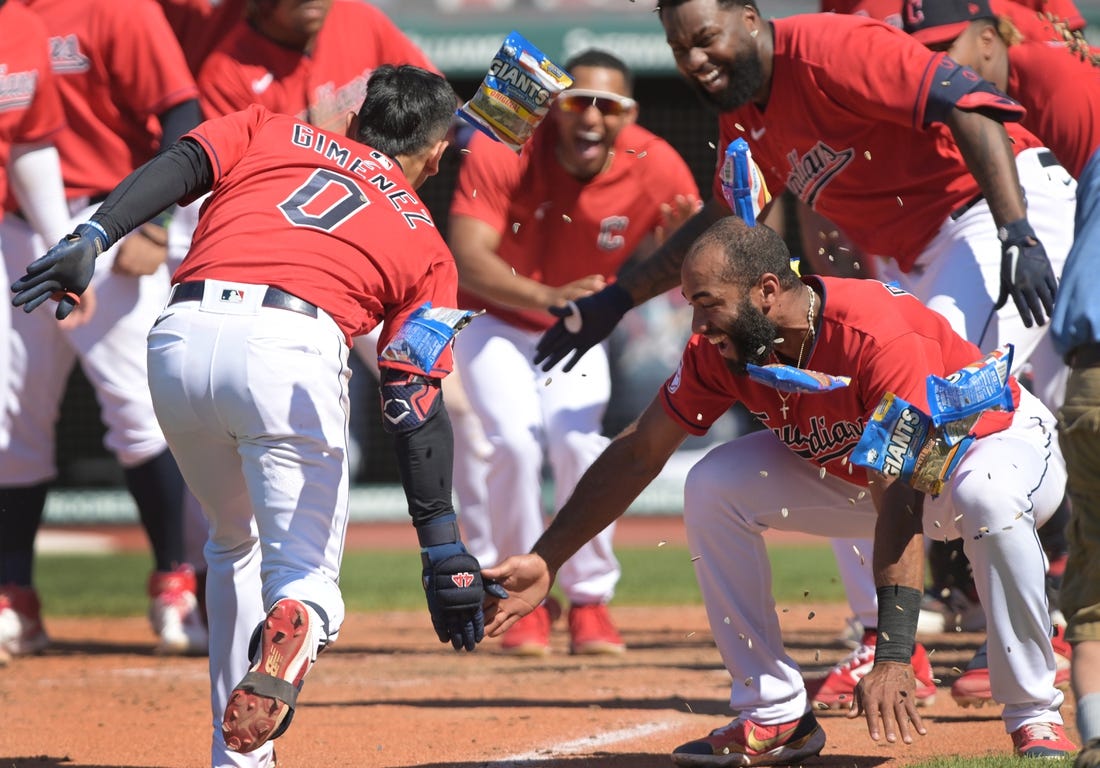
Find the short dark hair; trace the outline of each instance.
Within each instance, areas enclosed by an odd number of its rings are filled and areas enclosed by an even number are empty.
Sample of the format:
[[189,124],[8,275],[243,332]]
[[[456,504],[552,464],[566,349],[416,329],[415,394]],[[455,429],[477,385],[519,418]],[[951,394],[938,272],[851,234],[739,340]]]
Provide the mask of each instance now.
[[458,99],[452,87],[445,78],[422,68],[411,65],[396,66],[386,64],[375,69],[368,80],[366,97],[358,113],[358,129],[357,140],[391,156],[416,154],[445,137],[453,121]]
[[623,60],[606,50],[592,48],[580,52],[574,55],[565,62],[565,69],[570,72],[576,67],[587,67],[608,69],[620,72],[624,79],[629,94],[633,94],[634,78],[633,72]]
[[[716,0],[717,4],[723,8],[738,7],[736,6],[747,7],[751,6],[759,12],[759,6],[755,0]],[[655,9],[659,17],[664,8],[675,7],[683,5],[691,0],[658,0]]]
[[725,263],[720,278],[744,291],[755,285],[763,275],[769,273],[777,275],[784,290],[796,287],[800,282],[798,275],[791,268],[790,253],[784,241],[777,232],[763,224],[749,227],[739,217],[730,215],[723,218],[708,228],[692,245],[691,253],[715,245],[721,247],[725,257]]

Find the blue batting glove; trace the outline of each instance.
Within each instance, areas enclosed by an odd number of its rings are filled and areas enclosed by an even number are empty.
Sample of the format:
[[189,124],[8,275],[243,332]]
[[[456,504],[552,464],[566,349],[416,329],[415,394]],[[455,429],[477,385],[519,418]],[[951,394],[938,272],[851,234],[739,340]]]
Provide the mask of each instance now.
[[478,560],[468,553],[462,541],[423,547],[421,553],[423,567],[422,581],[433,626],[441,642],[450,641],[455,650],[473,651],[484,636],[484,617],[482,606],[485,590]]
[[549,311],[560,319],[543,335],[537,345],[534,363],[541,366],[543,371],[549,371],[559,362],[572,352],[573,356],[563,368],[565,372],[570,371],[588,350],[609,336],[623,316],[635,305],[631,294],[615,282],[597,292],[569,303],[564,307],[550,307]]
[[59,302],[54,316],[60,320],[68,316],[78,303],[78,298],[86,289],[95,271],[95,259],[106,247],[107,236],[97,224],[86,223],[80,225],[70,234],[49,249],[47,253],[27,266],[26,274],[10,286],[15,295],[11,300],[14,306],[23,306],[25,312],[31,312],[49,298],[54,298]]

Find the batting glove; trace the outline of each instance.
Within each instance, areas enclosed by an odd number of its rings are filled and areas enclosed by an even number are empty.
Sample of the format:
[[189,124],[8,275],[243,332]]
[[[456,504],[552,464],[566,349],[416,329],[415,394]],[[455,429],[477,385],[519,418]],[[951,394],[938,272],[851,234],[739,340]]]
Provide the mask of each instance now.
[[1033,321],[1043,326],[1052,313],[1057,286],[1057,281],[1045,250],[1026,219],[1020,219],[1001,227],[997,233],[1002,244],[1001,281],[1000,295],[994,309],[1002,308],[1011,296],[1025,326],[1031,328]]
[[15,294],[12,300],[13,306],[23,306],[25,312],[31,312],[49,298],[54,298],[59,302],[54,316],[60,320],[68,316],[79,302],[79,295],[85,291],[94,274],[96,257],[105,250],[107,236],[96,224],[86,223],[78,226],[73,233],[68,235],[51,248],[46,254],[28,265],[26,274],[12,285],[11,289]]
[[[422,581],[433,626],[441,643],[450,641],[455,650],[473,651],[484,636],[484,617],[482,605],[486,587],[483,583],[478,560],[468,553],[461,541],[421,548],[422,567]],[[503,590],[497,584],[487,586],[498,597]]]
[[541,365],[542,371],[549,371],[572,351],[573,356],[562,370],[566,372],[570,371],[587,351],[607,337],[625,314],[635,305],[631,294],[615,282],[597,292],[567,303],[565,307],[550,307],[549,311],[560,319],[543,336],[537,344],[534,364]]

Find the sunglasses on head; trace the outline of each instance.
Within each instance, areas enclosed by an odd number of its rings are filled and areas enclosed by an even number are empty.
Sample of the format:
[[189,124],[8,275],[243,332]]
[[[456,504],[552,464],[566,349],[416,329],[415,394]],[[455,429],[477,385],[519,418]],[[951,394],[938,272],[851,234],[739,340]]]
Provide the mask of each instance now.
[[601,91],[578,89],[564,91],[557,98],[557,104],[562,111],[569,113],[581,113],[593,106],[604,116],[618,116],[632,109],[636,105],[634,100],[617,94]]

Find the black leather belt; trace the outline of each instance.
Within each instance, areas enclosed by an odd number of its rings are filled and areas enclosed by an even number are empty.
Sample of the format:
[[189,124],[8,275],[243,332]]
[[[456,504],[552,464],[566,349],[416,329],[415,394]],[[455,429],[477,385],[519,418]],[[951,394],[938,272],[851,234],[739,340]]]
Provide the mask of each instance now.
[[1088,368],[1100,366],[1100,342],[1093,342],[1080,345],[1072,350],[1067,357],[1067,361],[1071,367],[1078,368]]
[[[318,310],[316,306],[278,288],[274,287],[268,287],[261,304],[265,307],[282,309],[299,313],[314,318],[318,317]],[[168,303],[170,305],[185,301],[201,300],[205,292],[205,281],[190,281],[175,285]]]
[[950,213],[950,218],[952,221],[956,221],[966,213],[975,205],[984,199],[984,195],[978,193],[978,195],[960,206]]

